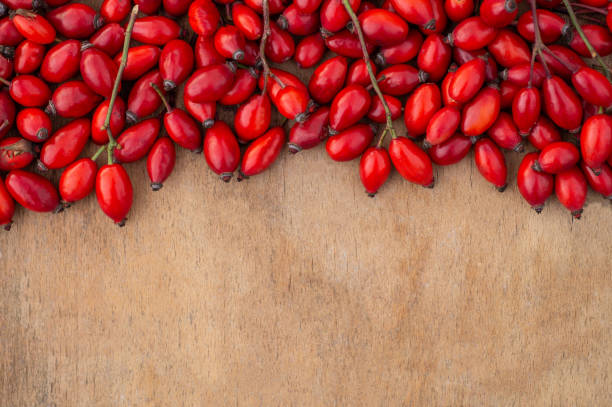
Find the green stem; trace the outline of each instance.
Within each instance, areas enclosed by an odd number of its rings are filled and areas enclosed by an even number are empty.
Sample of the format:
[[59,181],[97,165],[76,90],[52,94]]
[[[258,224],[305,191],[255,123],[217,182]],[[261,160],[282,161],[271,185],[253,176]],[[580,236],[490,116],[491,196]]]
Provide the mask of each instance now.
[[[383,139],[388,130],[394,140],[397,136],[393,127],[391,112],[378,85],[377,80],[372,68],[368,51],[365,42],[365,40],[362,29],[357,16],[351,6],[348,0],[341,0],[344,6],[350,16],[359,39],[361,46],[364,61],[369,74],[372,85],[382,104],[385,111],[386,121],[386,127],[380,138]],[[379,140],[379,144],[383,141]]]
[[5,119],[0,125],[0,131],[4,130],[4,129],[10,125],[10,124],[9,120]]
[[270,25],[269,0],[262,0],[263,16],[263,20],[264,25],[263,32],[260,42],[260,50],[259,55],[263,68],[263,77],[264,81],[263,84],[262,95],[267,92],[267,88],[268,78],[270,75],[270,68],[265,55],[265,49],[268,37],[271,34]]
[[107,149],[107,146],[105,145],[103,145],[99,147],[99,148],[96,152],[92,157],[91,159],[94,161]]
[[159,96],[167,111],[169,114],[172,110],[172,108],[169,104],[167,100],[159,88],[156,84],[151,82],[150,85],[158,95]]
[[544,58],[542,52],[542,50],[545,46],[541,38],[541,34],[539,26],[539,21],[537,13],[537,9],[536,0],[529,0],[533,20],[534,30],[534,34],[535,40],[532,49],[532,53],[530,73],[528,84],[528,87],[531,87],[533,78],[536,55],[539,55],[541,61],[546,73],[547,77],[550,77],[550,71]]
[[0,83],[1,83],[8,87],[9,85],[10,87],[11,82],[2,77],[0,77]]
[[594,48],[586,36],[580,25],[578,21],[575,13],[569,1],[570,0],[562,0],[572,24],[581,38],[585,44],[591,55],[591,57],[596,59],[599,64],[603,69],[608,80],[612,81],[610,74],[610,70],[601,57]]

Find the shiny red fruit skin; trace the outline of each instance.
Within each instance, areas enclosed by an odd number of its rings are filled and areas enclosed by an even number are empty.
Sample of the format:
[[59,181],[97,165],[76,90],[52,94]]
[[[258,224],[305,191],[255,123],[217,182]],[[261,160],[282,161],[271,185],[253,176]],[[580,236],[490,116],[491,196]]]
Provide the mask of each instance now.
[[246,150],[243,155],[240,169],[239,180],[251,176],[258,174],[262,172],[272,165],[282,150],[285,140],[284,130],[279,127],[274,127],[269,130],[262,136],[253,141]]
[[604,75],[598,71],[588,67],[582,67],[572,75],[572,83],[578,94],[585,100],[593,105],[600,106],[607,108],[612,105],[612,85]]
[[290,120],[294,120],[301,122],[305,120],[307,112],[309,99],[307,91],[306,93],[303,89],[290,86],[286,86],[277,92],[275,97],[271,98],[273,103],[281,115]]
[[[538,20],[542,41],[546,44],[554,43],[569,30],[569,24],[563,17],[551,11],[543,9],[537,10]],[[532,43],[535,41],[533,18],[532,12],[526,12],[518,19],[517,29],[520,35],[528,41]]]
[[291,129],[289,135],[289,142],[288,144],[289,152],[294,154],[304,149],[310,149],[321,143],[326,138],[328,133],[327,128],[329,121],[329,113],[330,109],[326,106],[322,106],[308,117],[303,123],[295,123]]
[[365,188],[367,194],[372,197],[377,193],[380,188],[386,181],[391,171],[391,161],[388,153],[386,149],[382,147],[370,147],[363,153],[360,163],[360,179]]
[[427,154],[422,150],[412,141],[406,137],[401,136],[391,140],[389,147],[389,155],[395,167],[402,177],[410,182],[427,187],[433,187],[434,183],[433,168],[431,160]]
[[587,119],[583,125],[580,136],[580,146],[583,162],[597,173],[608,158],[612,153],[612,118],[606,114],[598,114]]
[[540,153],[537,159],[534,163],[534,169],[537,171],[542,171],[551,174],[557,174],[568,170],[576,165],[580,158],[580,154],[577,148],[572,143],[560,141],[558,142],[554,142],[546,146]]
[[15,205],[13,199],[9,193],[2,178],[0,178],[0,225],[4,226],[4,230],[10,230],[15,209]]
[[452,106],[456,107],[460,109],[464,104],[453,99],[450,95],[450,85],[452,82],[456,73],[457,68],[455,64],[452,64],[449,69],[449,71],[442,81],[440,88],[442,97],[442,101],[444,106]]
[[175,17],[179,17],[184,15],[188,13],[188,9],[192,2],[191,0],[164,0],[162,1],[164,12],[171,16]]
[[374,9],[365,12],[359,15],[359,21],[361,25],[364,36],[370,42],[380,46],[392,46],[400,43],[404,41],[409,31],[408,24],[398,15],[382,9]]
[[303,13],[313,13],[318,10],[322,0],[296,0],[292,3]]
[[[580,56],[570,49],[564,46],[555,44],[552,44],[547,47],[556,55],[556,57],[564,61],[565,65],[561,63],[555,58],[550,55],[546,52],[543,53],[544,60],[552,73],[560,76],[565,79],[570,79],[573,73],[581,67],[586,67],[587,65]],[[565,67],[566,64],[571,70]],[[538,58],[541,62],[541,59],[538,55]]]
[[444,32],[446,28],[448,23],[448,19],[444,9],[443,0],[431,0],[432,7],[432,11],[434,15],[435,23],[435,27],[427,28],[423,29],[423,33],[426,35],[436,34],[440,34]]
[[54,27],[43,16],[31,13],[33,14],[26,16],[18,14],[13,16],[12,21],[15,27],[23,37],[33,42],[40,44],[50,44],[55,39],[56,33]]
[[159,118],[151,118],[138,123],[133,126],[128,128],[117,138],[117,142],[121,147],[114,150],[114,156],[118,162],[125,163],[129,163],[137,161],[145,157],[159,135],[161,124]]
[[232,6],[232,21],[248,40],[258,40],[261,36],[263,32],[263,23],[261,17],[251,8],[241,3],[234,2]]
[[10,170],[23,168],[29,165],[34,160],[35,156],[33,151],[31,142],[28,141],[19,137],[6,137],[0,141],[0,171],[10,171]]
[[[324,0],[321,6],[320,13],[320,22],[323,32],[334,33],[343,29],[350,20],[350,17],[345,8],[341,0]],[[360,5],[360,0],[348,0],[353,10],[357,10]]]
[[494,142],[487,138],[482,138],[474,146],[476,166],[483,177],[497,188],[500,192],[504,191],[507,185],[507,169],[504,156]]
[[200,123],[202,127],[206,128],[210,128],[214,123],[215,116],[216,112],[216,102],[210,102],[198,103],[191,101],[187,98],[183,97],[183,101],[186,109],[189,114]]
[[432,116],[427,125],[425,143],[426,147],[434,146],[444,142],[454,135],[461,121],[461,113],[456,107],[450,106],[446,106],[439,110]]
[[196,70],[187,81],[184,90],[187,98],[196,102],[212,102],[221,99],[232,87],[235,76],[234,72],[226,64],[215,64]]
[[18,113],[15,122],[16,122],[16,126],[20,134],[26,139],[33,142],[38,143],[45,141],[48,138],[52,131],[52,124],[48,115],[42,110],[38,108],[25,108]]
[[232,87],[218,102],[224,105],[238,105],[246,101],[254,92],[257,86],[257,72],[251,68],[247,69],[240,68],[236,72],[235,79]]
[[198,153],[202,147],[202,138],[199,126],[183,109],[176,108],[171,111],[166,113],[164,117],[164,126],[168,134],[174,142],[184,148]]
[[73,77],[79,72],[81,53],[80,49],[81,45],[79,41],[75,40],[67,40],[61,42],[50,49],[46,54],[42,62],[40,70],[40,75],[45,81],[53,83],[59,83],[64,82]]
[[461,128],[463,133],[467,136],[478,136],[485,133],[493,124],[497,118],[500,111],[500,97],[499,90],[493,87],[486,87],[478,93],[478,95],[463,107]]
[[125,19],[128,15],[130,11],[131,1],[129,0],[104,0],[100,8],[100,14],[104,20],[108,23],[118,23]]
[[341,90],[334,98],[331,105],[329,121],[331,129],[336,132],[346,129],[356,123],[367,114],[371,103],[371,98],[368,92],[361,85],[350,85]]
[[49,21],[61,36],[71,39],[84,39],[89,37],[99,28],[105,23],[93,8],[87,5],[78,3],[72,3],[54,9],[45,15]]
[[474,59],[479,58],[483,59],[485,62],[485,80],[489,82],[496,82],[498,79],[498,69],[497,65],[495,61],[488,53],[486,49],[482,49],[471,51],[467,51],[460,48],[455,47],[453,50],[453,59],[458,65],[462,65]]
[[515,95],[522,87],[515,84],[507,80],[503,80],[500,84],[501,106],[502,110],[503,109],[511,108],[513,101]]
[[14,69],[16,74],[30,74],[36,71],[40,67],[46,51],[44,46],[29,40],[24,41],[16,48],[14,62]]
[[211,65],[222,64],[226,61],[217,51],[214,46],[214,41],[212,37],[207,37],[199,36],[196,41],[194,49],[196,68],[201,68],[206,67]]
[[56,189],[47,179],[37,174],[31,173],[20,169],[16,169],[9,172],[5,180],[5,184],[6,188],[15,201],[27,209],[38,212],[49,212],[55,210],[59,205],[59,197]]
[[[367,115],[368,118],[374,122],[379,123],[386,123],[386,113],[380,98],[376,96],[371,99],[371,105]],[[384,98],[389,108],[391,115],[392,120],[398,119],[402,114],[402,102],[398,99],[392,96],[388,95],[383,95]]]
[[[325,39],[326,46],[329,50],[337,54],[350,58],[362,58],[363,55],[360,43],[358,37],[347,30],[343,30]],[[366,41],[366,48],[368,53],[372,53],[376,46]]]
[[95,93],[82,81],[70,81],[61,84],[53,93],[50,104],[47,111],[65,118],[78,118],[86,115],[98,105],[101,97]]
[[125,37],[125,29],[116,23],[111,23],[105,25],[89,38],[89,43],[104,52],[111,57],[117,54],[122,48]]
[[309,82],[308,89],[310,94],[315,101],[320,104],[324,104],[329,103],[340,90],[344,84],[348,68],[348,63],[346,58],[341,56],[337,56],[324,62],[317,67],[311,77]]
[[114,84],[118,71],[118,65],[105,53],[95,48],[90,48],[82,52],[80,63],[80,70],[83,80],[88,86],[93,91],[104,97],[110,97],[113,89]]
[[297,44],[294,57],[294,58],[299,68],[308,68],[314,66],[320,61],[324,54],[326,49],[324,40],[320,33],[315,33],[304,38]]
[[[110,100],[108,99],[99,104],[93,114],[92,119],[91,137],[93,142],[99,145],[104,144],[108,142],[108,132],[102,129],[104,123],[108,112],[108,108]],[[110,128],[113,135],[119,135],[125,126],[126,121],[125,117],[126,111],[126,106],[124,101],[118,96],[115,101],[110,121]]]
[[164,45],[170,41],[179,38],[181,34],[181,27],[174,21],[168,18],[161,16],[149,16],[136,19],[133,29],[132,38],[136,41],[146,44],[157,45]]
[[271,33],[266,43],[265,54],[270,61],[276,63],[282,63],[288,61],[293,55],[295,51],[295,43],[290,33],[281,29],[275,22],[271,21],[270,26]]
[[487,48],[497,63],[504,67],[509,68],[513,66],[526,63],[530,63],[531,56],[531,52],[526,42],[519,35],[508,29],[501,29],[493,40],[488,44]]
[[5,56],[0,54],[0,78],[7,79],[5,80],[9,80],[12,78],[14,65],[12,60]]
[[63,202],[70,203],[81,200],[88,196],[94,189],[97,170],[97,165],[91,158],[83,158],[74,162],[65,169],[60,178],[59,185],[59,192]]
[[160,98],[151,85],[153,82],[160,90],[163,86],[162,79],[159,70],[153,70],[140,78],[133,86],[128,96],[126,118],[128,123],[135,123],[139,120],[152,114],[161,106],[162,102]]
[[561,135],[558,129],[551,120],[544,116],[540,116],[540,117],[528,135],[528,140],[536,149],[541,150],[550,144],[557,141],[561,141]]
[[469,153],[472,143],[471,139],[459,133],[457,133],[440,144],[432,146],[428,151],[428,153],[431,159],[435,164],[443,166],[451,165],[459,162]]
[[[612,33],[606,28],[596,24],[583,24],[582,29],[590,43],[600,56],[604,57],[612,53]],[[568,46],[583,57],[591,57],[591,54],[574,28],[571,35],[571,39]]]
[[474,0],[445,0],[444,5],[444,9],[449,19],[454,22],[458,22],[466,19],[473,14],[474,10]]
[[612,200],[612,169],[605,163],[601,166],[599,174],[595,174],[595,172],[591,169],[583,162],[581,162],[580,166],[588,182],[592,189],[601,194],[607,199]]
[[10,95],[14,101],[23,106],[30,107],[36,107],[43,106],[47,103],[51,96],[51,91],[45,82],[35,76],[29,75],[20,75],[13,79],[9,88]]
[[400,0],[391,0],[390,3],[395,11],[408,22],[423,28],[435,28],[436,21],[434,17],[433,7],[431,2],[427,0],[404,1]]
[[[427,81],[428,75],[422,71],[419,71],[410,65],[403,64],[399,64],[387,68],[380,72],[377,76],[379,83],[380,90],[384,93],[396,96],[401,96],[409,93],[416,88],[419,84]],[[385,79],[380,80],[383,76]]]
[[181,84],[186,80],[193,70],[195,60],[193,51],[190,45],[186,42],[182,40],[171,40],[162,50],[159,60],[159,68],[164,84],[164,90],[169,91],[174,90],[177,86]]
[[124,222],[133,202],[133,188],[129,177],[122,165],[119,164],[103,165],[99,170],[96,176],[96,196],[100,207],[104,213],[120,226],[123,226]]
[[[516,65],[503,71],[500,76],[504,79],[522,88],[527,87],[529,83],[531,67],[531,64],[519,64],[521,65]],[[546,76],[546,72],[542,64],[538,62],[535,62],[533,72],[532,85],[537,88],[539,88]]]
[[190,4],[188,12],[190,26],[195,33],[202,36],[212,36],[217,28],[220,19],[220,15],[216,7],[212,1],[208,0],[197,0]]
[[511,115],[505,112],[501,112],[493,125],[489,129],[487,133],[490,138],[500,147],[502,148],[519,152],[523,151],[524,147],[522,142],[522,138],[513,120]]
[[[360,85],[364,87],[370,86],[371,82],[367,68],[363,59],[359,59],[352,63],[349,68],[346,79],[346,86],[353,85]],[[377,71],[376,65],[371,64],[372,70],[375,76]]]
[[219,28],[214,35],[214,43],[217,50],[222,56],[228,59],[233,59],[239,61],[244,58],[244,49],[246,44],[245,39],[240,30],[234,26],[230,25],[226,25]]
[[0,19],[0,44],[5,46],[14,47],[24,40],[24,38],[17,29],[9,17],[4,17],[6,18]]
[[269,96],[256,94],[250,98],[247,102],[240,106],[234,118],[234,128],[239,138],[246,141],[256,139],[265,133],[269,127],[271,119],[271,106]]
[[517,173],[517,184],[519,191],[523,197],[532,207],[537,213],[541,212],[547,199],[553,194],[554,180],[553,175],[541,172],[537,172],[532,168],[538,157],[538,153],[529,153],[524,156]]
[[572,216],[576,219],[580,219],[583,211],[583,207],[586,199],[587,191],[587,183],[585,177],[581,171],[576,165],[570,169],[564,172],[557,174],[555,178],[555,191],[557,198],[567,209],[571,211]]
[[475,50],[483,48],[493,41],[497,34],[497,30],[494,28],[489,26],[478,16],[473,16],[461,21],[454,29],[448,38],[451,46],[455,46],[468,51]]
[[[269,0],[269,10],[271,15],[279,14],[284,10],[286,6],[283,0]],[[245,0],[245,4],[260,14],[263,14],[263,0]],[[228,0],[217,0],[217,2],[228,2]]]
[[540,116],[541,108],[541,98],[538,89],[531,87],[526,87],[518,91],[514,97],[512,107],[512,117],[521,135],[526,136],[529,132]]
[[514,21],[518,13],[518,7],[515,0],[484,0],[479,8],[479,14],[485,23],[492,27],[499,28],[507,26]]
[[246,41],[245,50],[245,57],[241,62],[245,65],[250,67],[254,67],[258,64],[259,58],[259,47],[256,41]]
[[[152,45],[140,45],[142,46],[131,47],[128,51],[127,56],[127,60],[122,79],[131,81],[132,80],[136,80],[155,67],[158,63],[162,51],[158,46]],[[116,66],[120,66],[121,59],[124,53],[120,52],[113,59]]]
[[91,125],[90,120],[85,118],[81,118],[73,121],[59,129],[44,143],[40,153],[40,162],[48,169],[57,169],[65,167],[74,161],[79,155],[85,146],[89,138]]
[[559,76],[553,76],[544,80],[542,87],[542,97],[544,110],[557,126],[570,131],[576,131],[579,127],[582,121],[583,112],[581,101],[573,90]]
[[477,94],[484,84],[485,78],[485,61],[481,58],[476,58],[467,62],[459,67],[454,74],[453,78],[449,85],[449,95],[452,99],[462,103],[465,103],[469,101]]
[[154,14],[158,11],[161,6],[161,0],[134,0],[134,3],[139,6],[139,10],[143,13],[149,15]]
[[405,40],[398,44],[386,47],[382,47],[376,55],[375,59],[378,64],[382,66],[399,64],[408,62],[417,56],[423,42],[423,36],[418,30],[410,30]]
[[[308,93],[308,89],[301,81],[297,76],[288,72],[279,69],[271,68],[271,73],[275,75],[285,86],[291,86],[299,89],[304,92]],[[271,79],[267,81],[267,93],[272,99],[276,98],[277,94],[282,88],[280,84],[275,80]],[[263,90],[264,84],[264,76],[260,74],[258,81],[258,85],[259,89]]]
[[319,27],[319,13],[303,13],[294,4],[290,4],[278,18],[277,23],[281,29],[286,30],[292,34],[298,36],[304,36],[312,34],[318,31]]
[[10,131],[15,120],[16,111],[16,107],[14,102],[11,98],[8,91],[4,90],[0,90],[0,140]]
[[331,159],[339,162],[350,161],[360,156],[371,143],[374,137],[374,133],[371,127],[365,124],[359,124],[348,128],[328,138],[326,144],[326,150]]
[[209,167],[214,173],[218,174],[224,182],[229,182],[234,172],[240,163],[240,149],[236,137],[228,125],[220,121],[207,130],[204,139],[204,156]]
[[166,137],[160,137],[151,148],[147,158],[147,171],[151,184],[152,190],[155,191],[161,189],[163,183],[170,175],[175,165],[176,158],[176,154],[174,145],[170,138]]
[[404,121],[407,131],[407,136],[413,138],[417,138],[425,133],[429,122],[433,116],[440,108],[442,104],[441,94],[438,85],[427,83],[420,86],[411,94],[407,100],[404,111]]
[[443,37],[439,34],[432,34],[427,37],[423,43],[418,55],[417,62],[417,66],[423,71],[428,73],[430,80],[436,82],[443,78],[447,71],[451,61],[452,53],[450,46],[444,42]]

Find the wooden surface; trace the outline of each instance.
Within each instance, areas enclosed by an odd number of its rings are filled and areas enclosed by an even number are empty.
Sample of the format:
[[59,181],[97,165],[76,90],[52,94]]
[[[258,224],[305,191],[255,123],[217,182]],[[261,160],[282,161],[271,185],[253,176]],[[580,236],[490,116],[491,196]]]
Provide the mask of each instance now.
[[[582,221],[575,222],[554,198],[538,217],[519,196],[514,178],[503,195],[484,181],[473,164],[473,154],[454,167],[436,169],[437,185],[431,190],[411,185],[395,174],[374,200],[366,197],[358,179],[358,163],[331,163],[322,147],[295,156],[284,153],[270,170],[245,182],[224,184],[209,171],[202,156],[180,150],[176,169],[161,191],[150,192],[143,162],[127,166],[135,187],[135,200],[126,228],[118,228],[101,213],[93,196],[58,215],[17,212],[12,232],[0,234],[0,406],[597,406],[612,405],[612,283],[611,279],[612,209],[606,200],[591,193]],[[517,173],[518,155],[508,152],[511,175]]]

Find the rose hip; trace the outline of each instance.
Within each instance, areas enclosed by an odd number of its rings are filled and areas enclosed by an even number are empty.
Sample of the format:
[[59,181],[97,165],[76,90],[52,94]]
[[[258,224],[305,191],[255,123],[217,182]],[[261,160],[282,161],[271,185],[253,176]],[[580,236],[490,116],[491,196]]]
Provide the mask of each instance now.
[[280,28],[287,31],[296,36],[304,36],[312,34],[318,31],[319,27],[319,13],[303,13],[294,4],[290,4],[278,18],[277,23]]
[[500,147],[518,152],[522,152],[524,148],[521,137],[511,115],[505,112],[501,112],[493,125],[489,129],[487,133],[492,140]]
[[96,178],[96,196],[100,207],[104,213],[120,226],[124,226],[127,215],[133,203],[133,189],[132,184],[128,175],[124,168],[119,164],[105,165],[99,169]]
[[380,72],[378,76],[380,90],[384,93],[396,96],[401,96],[409,93],[421,83],[427,82],[428,76],[424,71],[419,71],[415,68],[409,65],[403,64],[398,64],[387,68]]
[[415,30],[411,30],[404,41],[395,45],[381,48],[379,52],[376,54],[375,59],[378,64],[382,66],[399,64],[408,62],[418,55],[421,45],[423,42],[423,37],[421,33]]
[[215,64],[196,70],[188,80],[184,89],[186,97],[195,102],[213,102],[222,98],[232,87],[235,76],[234,72],[226,64]]
[[[133,29],[132,38],[135,40],[145,44],[158,45],[165,45],[171,40],[179,38],[182,32],[180,26],[174,21],[168,18],[161,16],[149,16],[136,19]],[[193,3],[194,5],[203,2],[210,0],[200,0]]]
[[461,113],[456,107],[450,106],[446,106],[435,113],[431,118],[427,125],[426,136],[424,143],[424,147],[427,148],[442,143],[454,135],[460,123],[461,117]]
[[487,48],[495,60],[502,66],[508,68],[521,64],[530,63],[531,56],[531,52],[527,44],[519,35],[508,29],[501,29],[497,34],[497,36],[488,44]]
[[558,76],[553,76],[544,80],[542,88],[542,94],[544,110],[557,126],[570,131],[577,131],[581,123],[583,114],[582,105],[576,93]]
[[338,132],[346,129],[356,123],[367,114],[371,103],[371,98],[368,92],[361,85],[350,85],[341,90],[334,98],[331,105],[329,121],[331,130]]
[[235,2],[232,6],[232,21],[248,40],[258,40],[261,36],[263,32],[263,24],[260,16],[252,9],[244,4]]
[[0,140],[0,171],[10,171],[10,170],[23,168],[27,166],[33,161],[35,157],[31,142],[19,137],[8,137]]
[[159,134],[161,126],[159,118],[150,118],[142,121],[123,131],[117,139],[117,143],[122,148],[116,148],[113,153],[115,158],[122,163],[129,163],[137,161],[145,157],[153,145]]
[[207,130],[204,140],[204,155],[209,168],[214,172],[219,175],[224,182],[229,182],[234,172],[240,163],[240,149],[236,137],[228,125],[223,122],[218,122]]
[[580,154],[577,148],[572,143],[560,141],[547,145],[540,153],[536,161],[534,161],[533,168],[539,172],[544,172],[552,174],[557,174],[568,170],[576,165],[580,158]]
[[88,196],[93,190],[95,186],[97,167],[96,163],[91,158],[83,158],[74,162],[65,169],[60,178],[59,185],[59,192],[62,200],[65,205],[81,200]]
[[[379,97],[373,97],[371,103],[370,108],[368,112],[367,117],[374,122],[379,123],[386,123],[386,113],[383,105]],[[401,116],[402,112],[402,102],[398,99],[392,96],[388,95],[383,95],[384,99],[388,105],[392,120],[396,120]]]
[[210,128],[214,124],[214,120],[216,112],[216,102],[207,102],[199,103],[191,101],[187,98],[183,97],[183,101],[186,109],[189,114],[193,117],[200,123],[202,127],[206,128]]
[[602,164],[599,174],[595,174],[584,162],[580,162],[580,166],[588,182],[592,189],[601,194],[607,199],[612,200],[612,169],[606,163]]
[[[122,48],[125,37],[125,29],[115,22],[104,26],[97,31],[90,37],[88,42],[111,57],[117,54]],[[87,42],[83,42],[84,46]]]
[[430,157],[412,141],[406,137],[401,136],[391,140],[389,147],[389,155],[395,167],[402,177],[410,182],[429,188],[433,188],[434,184],[433,168]]
[[238,105],[246,101],[254,92],[257,86],[258,73],[252,68],[247,69],[239,68],[236,73],[234,82],[232,87],[218,102],[224,105]]
[[[347,30],[343,30],[329,37],[325,38],[325,43],[328,49],[336,54],[351,58],[362,58],[363,56],[361,46],[358,37],[354,34]],[[373,43],[366,42],[366,48],[368,53],[372,53],[376,47]]]
[[40,154],[39,168],[43,170],[63,168],[73,162],[79,155],[85,146],[89,138],[91,125],[90,120],[85,118],[81,118],[73,121],[57,130],[43,145]]
[[283,129],[279,127],[274,127],[250,144],[244,153],[242,158],[241,167],[239,172],[238,181],[260,173],[272,165],[280,153],[285,141],[285,135]]
[[99,28],[104,24],[104,20],[97,13],[93,8],[87,5],[78,3],[72,3],[54,9],[45,15],[57,32],[63,36],[70,39],[84,39],[89,37]]
[[497,30],[494,28],[486,24],[480,16],[474,16],[465,19],[459,23],[449,35],[447,39],[450,45],[458,47],[465,50],[475,50],[483,48],[493,41],[497,34]]
[[499,115],[500,109],[500,99],[499,90],[493,87],[488,86],[481,90],[463,109],[462,114],[461,131],[467,136],[478,136],[485,133],[493,124]]
[[20,105],[28,107],[38,107],[43,106],[48,102],[51,95],[51,91],[46,83],[37,77],[30,75],[21,75],[16,77],[10,82],[9,91],[11,98]]
[[341,56],[337,56],[324,62],[316,68],[310,79],[308,86],[308,90],[313,99],[320,104],[324,104],[330,102],[343,86],[347,74],[348,66],[347,59]]
[[170,175],[175,165],[176,155],[173,142],[167,137],[160,137],[155,143],[148,154],[147,161],[147,171],[151,184],[152,191],[157,191],[162,188],[164,182]]
[[271,33],[266,43],[265,52],[266,57],[271,61],[275,63],[282,63],[288,61],[293,55],[295,51],[295,44],[293,38],[290,33],[281,29],[275,22],[271,21],[270,26]]
[[294,58],[299,68],[308,68],[313,66],[320,61],[324,54],[326,49],[324,40],[320,33],[315,33],[304,38],[297,44],[294,57]]
[[213,35],[218,25],[220,18],[220,14],[212,1],[208,0],[198,0],[191,3],[188,11],[189,19],[189,23],[192,29],[196,34],[207,37]]
[[580,136],[580,147],[582,154],[582,158],[587,166],[594,170],[597,175],[601,167],[607,159],[612,153],[612,118],[606,114],[598,114],[587,119],[583,125]]
[[374,9],[365,12],[359,15],[359,21],[366,39],[370,42],[380,46],[392,46],[400,43],[405,40],[409,30],[407,23],[398,15],[382,9]]
[[[158,46],[152,45],[141,45],[129,49],[127,53],[127,60],[122,78],[126,80],[136,80],[152,69],[157,65],[160,58],[161,50]],[[119,66],[123,53],[121,52],[114,57],[114,62],[116,66]]]
[[250,98],[247,102],[240,106],[234,118],[234,128],[239,138],[246,141],[256,139],[265,133],[269,127],[271,119],[271,106],[269,96],[256,94]]
[[15,73],[22,74],[30,74],[39,69],[45,54],[45,47],[42,45],[29,40],[25,40],[16,48],[14,62],[14,67]]
[[151,86],[151,84],[155,84],[159,88],[163,87],[161,76],[158,70],[154,70],[141,77],[133,86],[128,97],[126,117],[128,123],[132,124],[143,118],[152,114],[161,106],[162,102],[159,96]]
[[481,58],[476,58],[460,66],[456,71],[449,85],[449,95],[452,99],[463,103],[467,102],[473,98],[483,86],[485,79],[485,61]]
[[575,166],[567,170],[556,175],[555,180],[555,192],[558,199],[567,209],[571,211],[572,216],[576,219],[580,219],[583,211],[583,206],[585,202],[587,193],[587,183],[583,174],[578,167]]
[[52,47],[45,55],[40,70],[40,75],[45,81],[53,83],[61,83],[66,81],[73,77],[79,72],[81,55],[81,43],[76,40],[66,40]]
[[294,154],[304,149],[309,149],[314,147],[317,145],[327,137],[327,129],[329,121],[329,108],[326,106],[322,106],[308,117],[303,123],[298,123],[294,124],[290,131],[288,147],[290,153]]
[[512,117],[521,135],[526,136],[539,118],[541,110],[541,104],[540,93],[537,88],[527,87],[518,91],[514,97],[512,105]]
[[0,140],[10,131],[15,120],[16,110],[15,104],[6,90],[0,90]]
[[[21,9],[16,11],[12,17],[12,21],[15,27],[23,37],[35,43],[42,44],[49,44],[55,40],[56,32],[52,24],[40,15],[26,10]],[[49,12],[48,17],[49,17],[53,14]]]
[[411,138],[416,138],[424,134],[427,128],[429,122],[433,115],[440,109],[442,102],[439,88],[434,84],[427,83],[420,86],[411,94],[406,103],[404,111],[404,121],[407,131],[407,136]]
[[219,27],[214,36],[214,43],[217,50],[222,56],[229,59],[233,59],[237,61],[244,59],[244,49],[246,44],[245,39],[240,30],[234,26],[230,25]]
[[106,22],[111,23],[118,23],[125,19],[128,15],[130,11],[131,1],[129,0],[104,0],[100,8],[100,15]]
[[19,132],[25,139],[37,143],[47,140],[52,130],[52,124],[50,118],[43,110],[36,108],[25,108],[18,113],[16,119],[16,125]]
[[476,166],[483,177],[497,188],[499,192],[503,192],[507,186],[507,169],[504,156],[497,146],[489,138],[482,138],[474,146]]
[[12,218],[14,214],[15,209],[15,205],[13,199],[9,193],[2,178],[0,178],[0,224],[6,231],[10,230],[12,223]]
[[[506,26],[513,22],[518,13],[518,6],[515,0],[484,0],[478,9],[481,17],[485,23],[492,27],[501,28]],[[529,12],[524,14],[530,14]]]
[[39,175],[19,169],[16,169],[9,172],[5,180],[5,185],[12,198],[22,206],[29,210],[39,212],[50,212],[58,209],[60,205],[59,198],[57,191],[50,181]]
[[194,65],[194,54],[190,45],[186,42],[182,40],[171,40],[162,50],[159,60],[159,68],[161,76],[163,80],[164,90],[168,92],[173,90],[185,81],[192,72]]
[[374,135],[372,128],[368,125],[362,124],[358,124],[329,137],[326,143],[326,151],[332,160],[341,162],[345,161],[349,161],[359,157],[370,144],[373,139]]
[[463,159],[469,152],[472,145],[471,139],[459,133],[457,133],[440,144],[432,146],[428,151],[428,153],[432,161],[438,165],[445,166],[457,163]]
[[80,70],[83,80],[91,90],[104,97],[110,97],[113,89],[114,82],[118,72],[118,67],[107,54],[95,48],[89,48],[82,52],[80,63]]
[[97,106],[102,97],[95,93],[82,81],[70,81],[61,84],[54,92],[45,111],[51,116],[58,115],[65,118],[75,118],[82,117],[86,115]]
[[360,163],[360,178],[369,197],[374,197],[382,185],[386,182],[391,170],[391,161],[388,153],[386,149],[381,147],[370,147],[363,153]]
[[528,135],[528,141],[536,148],[540,150],[544,149],[548,145],[557,141],[561,141],[561,136],[559,130],[552,121],[545,116],[540,116],[540,117]]
[[451,61],[452,54],[450,46],[444,42],[443,37],[439,34],[432,34],[427,37],[423,43],[419,52],[417,60],[417,64],[420,69],[428,74],[430,80],[436,82],[443,78],[447,71]]
[[519,191],[523,197],[532,207],[538,214],[542,211],[546,200],[553,194],[554,180],[553,175],[541,172],[537,172],[532,168],[538,157],[538,153],[529,153],[524,156],[517,173],[517,184]]
[[600,72],[588,67],[582,67],[572,74],[572,83],[578,94],[586,101],[596,106],[601,106],[608,109],[612,104],[612,85],[608,79]]
[[[93,142],[97,144],[104,144],[108,142],[108,133],[103,127],[108,111],[110,99],[107,99],[97,107],[93,114],[92,120],[91,137]],[[119,97],[117,97],[114,104],[109,126],[112,134],[115,135],[120,134],[125,126],[126,120],[126,109],[125,102]]]

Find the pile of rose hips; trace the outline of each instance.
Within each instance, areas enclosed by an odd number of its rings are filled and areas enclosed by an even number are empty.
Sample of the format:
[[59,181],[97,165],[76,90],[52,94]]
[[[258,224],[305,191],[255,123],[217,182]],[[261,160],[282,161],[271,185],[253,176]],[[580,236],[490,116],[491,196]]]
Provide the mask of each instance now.
[[[588,187],[612,199],[612,119],[605,111],[612,106],[611,72],[601,58],[612,53],[612,8],[606,0],[529,0],[522,14],[515,0],[484,0],[478,5],[472,0],[386,0],[378,5],[369,0],[267,0],[134,0],[104,0],[98,12],[87,5],[58,0],[1,0],[0,11],[0,80],[5,87],[0,93],[0,171],[9,172],[0,182],[0,224],[10,226],[16,202],[37,212],[58,211],[94,192],[104,213],[122,226],[133,200],[132,184],[122,165],[146,158],[152,190],[160,189],[175,165],[175,144],[192,151],[202,151],[209,167],[227,183],[239,167],[238,180],[263,172],[275,161],[287,140],[292,154],[325,142],[328,155],[337,162],[360,158],[360,177],[371,197],[385,182],[393,165],[406,180],[428,187],[434,186],[433,163],[443,166],[460,162],[474,146],[476,167],[485,178],[503,192],[508,178],[503,149],[522,152],[526,140],[539,151],[525,154],[517,174],[519,192],[538,213],[554,190],[560,202],[579,219]],[[314,67],[328,50],[337,55],[319,64],[306,86],[295,75],[268,65],[294,59],[301,68]],[[232,125],[214,120],[218,105],[238,106]],[[63,169],[57,187],[39,173]],[[271,127],[272,105],[286,120],[282,127]],[[403,115],[407,135],[397,135],[392,121]],[[89,140],[101,146],[92,157],[81,157]],[[174,106],[178,87],[183,87],[183,109]],[[192,31],[184,32],[177,20],[186,15]],[[54,129],[54,116],[72,120]],[[375,146],[371,146],[377,122],[382,129]],[[98,168],[97,159],[104,154],[108,163]],[[589,67],[582,57],[593,58]]]

